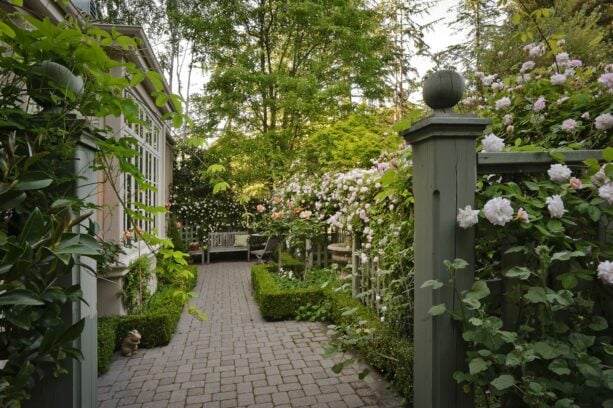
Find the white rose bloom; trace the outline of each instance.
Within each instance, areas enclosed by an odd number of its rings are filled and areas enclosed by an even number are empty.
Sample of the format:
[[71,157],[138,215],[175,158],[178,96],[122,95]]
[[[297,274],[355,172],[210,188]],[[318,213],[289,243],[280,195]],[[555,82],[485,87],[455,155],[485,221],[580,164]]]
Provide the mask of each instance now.
[[609,205],[613,205],[613,182],[608,182],[608,183],[600,187],[598,191],[600,197],[606,200]]
[[556,183],[565,183],[570,179],[571,175],[571,171],[566,165],[560,164],[553,164],[547,172],[551,180]]
[[482,142],[483,146],[482,152],[487,153],[498,152],[502,151],[505,146],[503,139],[498,137],[492,133],[491,133],[485,137]]
[[464,209],[459,208],[458,210],[457,221],[460,227],[464,229],[469,228],[478,223],[478,218],[479,210],[472,210],[471,206],[467,205]]
[[546,201],[547,207],[549,211],[552,218],[561,218],[566,211],[564,207],[564,204],[560,196],[561,195],[554,195],[547,198]]
[[613,285],[613,262],[609,261],[604,261],[599,264],[598,269],[598,274],[597,276],[605,283],[611,285]]
[[485,204],[484,209],[484,213],[486,217],[492,224],[497,225],[503,226],[512,220],[514,215],[514,211],[509,200],[505,198],[496,197],[490,200]]

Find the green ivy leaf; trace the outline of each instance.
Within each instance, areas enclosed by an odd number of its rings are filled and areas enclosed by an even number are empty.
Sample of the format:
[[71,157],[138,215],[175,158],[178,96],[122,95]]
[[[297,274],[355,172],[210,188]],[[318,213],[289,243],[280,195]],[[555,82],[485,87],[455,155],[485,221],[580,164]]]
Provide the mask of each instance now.
[[466,297],[479,300],[489,296],[490,292],[486,282],[482,280],[478,280],[473,283],[471,290],[467,293]]
[[567,375],[571,373],[570,369],[568,367],[566,360],[560,359],[555,359],[548,365],[548,369],[556,374],[561,375]]
[[589,347],[593,345],[595,340],[595,336],[591,336],[580,333],[572,333],[569,337],[569,341],[578,352],[583,352]]
[[462,302],[467,305],[467,307],[471,310],[475,310],[481,307],[481,303],[478,299],[469,297],[467,297],[463,299]]
[[582,257],[586,254],[582,251],[562,251],[560,252],[554,253],[551,259],[553,261],[566,261],[576,257]]
[[594,222],[598,222],[600,219],[601,215],[601,211],[598,207],[594,206],[589,206],[587,210],[588,214],[590,217]]
[[545,359],[551,360],[561,355],[561,351],[550,344],[544,341],[533,343],[532,347],[533,351]]
[[604,149],[602,153],[603,155],[604,160],[608,162],[613,162],[613,147],[608,147]]
[[532,273],[530,269],[526,267],[514,267],[510,269],[505,273],[506,278],[507,277],[512,278],[518,278],[522,280],[525,280],[529,278]]
[[434,290],[441,288],[443,285],[443,283],[438,280],[426,280],[421,286],[421,288],[425,288],[432,287],[433,291]]
[[512,352],[506,355],[505,365],[509,367],[515,367],[520,365],[521,364],[521,360],[519,356],[514,352]]
[[600,331],[604,330],[608,328],[608,324],[606,319],[601,316],[594,316],[589,326],[589,328],[595,331]]
[[478,357],[473,359],[469,362],[469,374],[474,375],[484,371],[487,370],[488,366],[486,362],[482,358]]
[[545,289],[541,287],[530,287],[526,293],[523,297],[531,303],[548,303]]
[[429,309],[428,313],[433,316],[437,316],[442,314],[446,311],[446,307],[444,303],[441,304],[433,306]]
[[498,377],[491,382],[490,384],[498,390],[501,391],[506,389],[509,388],[515,384],[515,380],[513,376],[507,374],[503,374]]
[[564,289],[571,289],[575,287],[576,287],[578,281],[577,280],[575,276],[571,273],[566,273],[564,274],[560,275],[556,278],[560,280]]

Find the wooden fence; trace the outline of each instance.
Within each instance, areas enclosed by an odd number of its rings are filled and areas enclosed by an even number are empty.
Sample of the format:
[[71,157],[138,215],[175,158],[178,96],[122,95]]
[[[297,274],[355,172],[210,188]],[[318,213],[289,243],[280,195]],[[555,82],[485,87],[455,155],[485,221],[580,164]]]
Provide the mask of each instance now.
[[[415,200],[415,220],[414,241],[415,263],[415,288],[420,288],[425,281],[435,279],[446,283],[451,276],[443,261],[462,258],[470,264],[455,277],[458,291],[470,289],[474,281],[474,229],[459,229],[456,224],[457,209],[470,205],[474,208],[477,174],[541,172],[546,170],[554,160],[546,152],[496,153],[476,153],[476,140],[491,121],[473,116],[455,114],[449,105],[400,133],[413,148],[413,193]],[[448,310],[458,311],[459,301],[447,286],[435,291],[415,289],[414,299],[414,397],[413,406],[421,408],[467,408],[473,406],[473,395],[465,393],[453,378],[453,372],[466,369],[465,351],[460,327],[447,314],[431,317],[428,312],[432,306],[444,303]],[[603,159],[600,151],[565,152],[566,164],[576,165],[589,158]]]

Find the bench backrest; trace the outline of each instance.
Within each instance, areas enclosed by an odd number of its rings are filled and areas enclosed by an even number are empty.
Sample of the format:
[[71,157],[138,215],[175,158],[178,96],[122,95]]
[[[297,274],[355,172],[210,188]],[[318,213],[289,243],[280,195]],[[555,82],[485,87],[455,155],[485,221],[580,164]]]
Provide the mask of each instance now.
[[233,247],[235,242],[235,235],[247,235],[249,232],[213,232],[209,234],[208,248],[223,247]]

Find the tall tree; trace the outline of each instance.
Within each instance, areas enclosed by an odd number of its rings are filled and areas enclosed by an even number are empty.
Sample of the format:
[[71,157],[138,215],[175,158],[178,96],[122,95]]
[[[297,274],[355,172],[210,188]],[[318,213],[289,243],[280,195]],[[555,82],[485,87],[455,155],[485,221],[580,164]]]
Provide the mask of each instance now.
[[288,0],[229,0],[221,2],[212,0],[200,0],[183,4],[183,20],[188,38],[194,42],[194,48],[201,54],[211,75],[200,101],[206,120],[206,129],[211,136],[220,127],[237,130],[251,137],[267,137],[276,150],[289,153],[297,148],[301,139],[308,130],[349,111],[359,102],[381,100],[390,93],[385,83],[394,46],[382,26],[382,16],[375,7],[370,8],[361,0],[292,1]]

